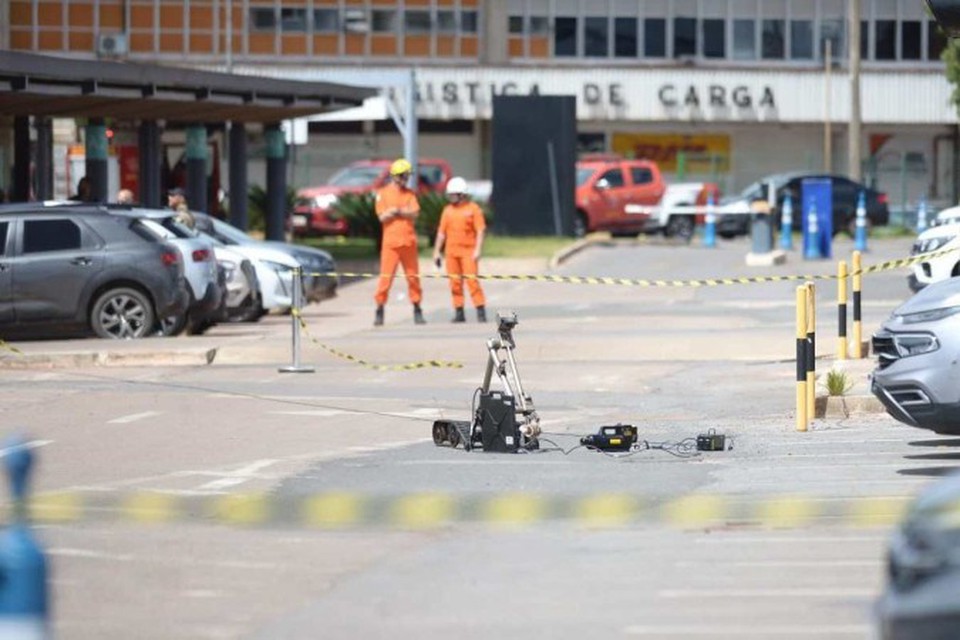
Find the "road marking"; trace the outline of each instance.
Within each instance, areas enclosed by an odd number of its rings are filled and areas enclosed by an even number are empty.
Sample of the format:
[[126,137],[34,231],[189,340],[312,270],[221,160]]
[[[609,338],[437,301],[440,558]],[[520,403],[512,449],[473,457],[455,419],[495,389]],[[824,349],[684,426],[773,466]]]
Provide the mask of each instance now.
[[197,490],[204,491],[214,491],[232,487],[239,485],[259,477],[258,472],[281,461],[274,459],[264,459],[249,464],[234,471],[218,474],[215,472],[209,472],[223,477],[200,486]]
[[84,549],[66,548],[51,548],[47,550],[48,555],[56,556],[77,558],[90,559],[107,560],[123,562],[128,562],[134,560],[134,556],[130,554],[114,554]]
[[670,599],[701,598],[846,598],[854,597],[859,598],[872,598],[877,596],[877,591],[872,589],[852,588],[830,588],[815,587],[811,588],[779,589],[719,589],[715,590],[703,589],[669,589],[661,590],[657,593],[658,597]]
[[[30,450],[45,446],[53,443],[53,440],[33,440],[25,443],[25,447]],[[8,447],[0,449],[0,458],[4,457],[18,448],[16,447]]]
[[285,415],[307,417],[332,417],[340,415],[356,415],[362,412],[334,409],[329,409],[325,410],[308,410],[286,411],[275,411],[267,412],[268,414],[279,415]]
[[137,413],[119,417],[109,421],[108,424],[126,424],[141,420],[143,419],[160,415],[160,413],[155,411],[146,411],[148,412]]
[[[711,558],[711,565],[724,568],[738,567],[743,568],[811,568],[822,569],[826,567],[840,567],[853,568],[857,567],[872,568],[883,564],[881,559],[859,561],[855,560],[783,561],[717,561]],[[703,568],[703,561],[678,561],[673,564],[678,568]]]
[[870,630],[869,625],[828,625],[812,626],[808,625],[742,626],[703,625],[699,626],[686,625],[669,626],[636,625],[623,628],[623,634],[659,637],[676,636],[734,637],[752,636],[765,638],[783,635],[790,636],[830,637],[838,635],[847,635],[861,638],[866,637]]
[[804,544],[811,543],[825,543],[834,544],[840,542],[859,542],[878,543],[887,541],[888,535],[871,536],[867,535],[851,536],[826,536],[822,537],[812,536],[750,536],[721,538],[716,533],[708,537],[699,538],[694,541],[699,544],[741,544],[745,543],[752,544],[761,543],[765,544],[774,542],[795,544],[800,543]]

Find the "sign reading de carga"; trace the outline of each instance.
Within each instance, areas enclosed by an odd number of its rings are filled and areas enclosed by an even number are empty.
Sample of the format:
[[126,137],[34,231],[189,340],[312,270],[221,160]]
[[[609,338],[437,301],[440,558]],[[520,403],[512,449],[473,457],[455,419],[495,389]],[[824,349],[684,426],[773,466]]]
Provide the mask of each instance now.
[[715,107],[722,108],[732,106],[743,108],[752,108],[756,102],[756,107],[765,108],[777,108],[773,90],[767,85],[756,91],[745,85],[730,87],[714,84],[701,87],[695,85],[681,86],[670,83],[660,86],[657,96],[662,105],[670,108],[682,106],[689,108]]

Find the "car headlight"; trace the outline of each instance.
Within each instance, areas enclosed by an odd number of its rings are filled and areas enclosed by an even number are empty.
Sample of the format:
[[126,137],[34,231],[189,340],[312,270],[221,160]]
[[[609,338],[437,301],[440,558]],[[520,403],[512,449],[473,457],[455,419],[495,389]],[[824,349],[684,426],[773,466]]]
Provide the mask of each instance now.
[[338,196],[334,194],[325,194],[314,197],[314,206],[321,209],[325,209],[333,207],[338,202]]
[[903,324],[914,324],[938,321],[956,314],[960,312],[960,306],[952,306],[926,311],[896,316],[897,321]]
[[925,333],[918,333],[916,334],[892,334],[893,340],[898,352],[901,357],[906,357],[928,353],[935,351],[940,347],[939,343],[937,339],[934,335]]
[[285,264],[275,262],[267,260],[261,261],[267,266],[278,274],[286,274],[284,273],[292,272],[294,268]]
[[952,240],[952,237],[940,237],[938,238],[932,238],[915,244],[915,249],[917,253],[928,253],[936,251]]

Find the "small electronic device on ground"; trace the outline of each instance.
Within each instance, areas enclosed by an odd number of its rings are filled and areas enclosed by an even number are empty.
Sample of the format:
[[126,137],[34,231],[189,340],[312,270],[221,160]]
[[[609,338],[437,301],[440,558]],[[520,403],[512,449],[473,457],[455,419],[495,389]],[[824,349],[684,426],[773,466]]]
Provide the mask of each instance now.
[[696,444],[698,451],[724,451],[726,447],[726,435],[715,433],[715,430],[711,429],[707,433],[698,435]]
[[581,438],[581,445],[586,447],[603,451],[629,451],[638,441],[638,431],[635,426],[618,424],[610,426],[601,426],[597,433],[588,435]]

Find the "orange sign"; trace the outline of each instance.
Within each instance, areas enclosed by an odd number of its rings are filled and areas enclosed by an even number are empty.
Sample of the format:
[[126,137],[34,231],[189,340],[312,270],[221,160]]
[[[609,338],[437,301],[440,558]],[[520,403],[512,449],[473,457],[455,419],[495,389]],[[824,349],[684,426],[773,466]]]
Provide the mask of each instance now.
[[730,139],[728,135],[718,134],[694,135],[614,133],[612,137],[612,150],[624,157],[656,161],[662,171],[674,173],[678,171],[681,157],[683,157],[685,171],[689,173],[729,172],[730,156]]

